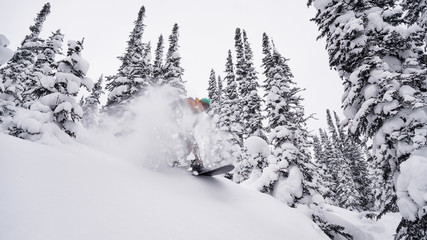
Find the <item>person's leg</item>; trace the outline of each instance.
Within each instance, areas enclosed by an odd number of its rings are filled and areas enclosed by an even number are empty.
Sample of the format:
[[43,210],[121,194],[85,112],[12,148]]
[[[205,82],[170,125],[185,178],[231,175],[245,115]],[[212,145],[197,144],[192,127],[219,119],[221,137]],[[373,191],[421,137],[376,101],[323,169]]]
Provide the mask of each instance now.
[[197,143],[194,138],[195,137],[188,138],[187,143],[190,150],[191,148],[191,152],[194,156],[194,158],[191,162],[191,171],[201,172],[203,170],[204,166],[203,167],[203,162],[200,157],[200,153],[198,144]]

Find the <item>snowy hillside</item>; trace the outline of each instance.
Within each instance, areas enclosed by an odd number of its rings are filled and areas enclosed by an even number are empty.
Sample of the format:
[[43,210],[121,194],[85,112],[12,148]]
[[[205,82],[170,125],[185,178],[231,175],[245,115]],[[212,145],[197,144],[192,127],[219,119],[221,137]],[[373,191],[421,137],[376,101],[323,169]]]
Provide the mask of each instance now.
[[[43,144],[0,134],[0,232],[0,240],[99,239],[148,239],[152,240],[161,239],[268,239],[329,239],[311,219],[311,213],[301,205],[297,210],[270,196],[251,189],[250,184],[236,184],[220,176],[212,178],[191,176],[185,169],[170,167],[170,159],[174,157],[173,151],[183,151],[171,137],[180,134],[180,129],[192,129],[205,163],[218,157],[210,141],[223,136],[212,128],[205,115],[197,116],[198,125],[193,129],[194,117],[191,113],[181,121],[171,118],[170,105],[173,99],[167,91],[158,91],[131,105],[132,115],[119,121],[105,116],[99,127],[80,129],[79,136],[74,140],[55,131],[46,131],[39,139]],[[322,214],[330,223],[345,226],[345,231],[354,236],[354,240],[390,240],[400,219],[399,214],[387,215],[377,222],[365,217],[366,213],[352,212],[327,205]],[[262,152],[267,147],[257,142],[246,141],[248,150]]]
[[216,178],[193,177],[181,169],[165,169],[157,171],[141,167],[125,160],[107,155],[79,144],[60,145],[53,147],[18,139],[4,134],[0,134],[0,203],[0,239],[44,239],[104,239],[253,239],[288,239],[328,239],[309,218],[269,196],[248,190],[220,177]]

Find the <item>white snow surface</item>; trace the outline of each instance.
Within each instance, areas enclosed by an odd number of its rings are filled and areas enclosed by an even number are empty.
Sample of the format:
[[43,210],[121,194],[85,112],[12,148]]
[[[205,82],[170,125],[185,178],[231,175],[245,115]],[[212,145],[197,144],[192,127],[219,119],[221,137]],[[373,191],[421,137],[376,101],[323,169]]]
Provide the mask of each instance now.
[[349,233],[355,236],[354,240],[368,240],[372,239],[379,240],[387,240],[394,239],[395,230],[400,221],[401,217],[400,213],[388,213],[381,218],[377,221],[366,217],[369,212],[355,212],[329,205],[325,205],[325,211],[323,214],[326,219],[331,223],[339,224],[340,225],[346,227],[345,232]]
[[[271,167],[265,169],[261,180],[238,185],[222,177],[194,177],[184,168],[170,168],[171,161],[184,154],[182,144],[178,144],[179,136],[190,132],[199,144],[201,157],[207,166],[232,162],[233,158],[218,148],[213,147],[218,140],[224,144],[221,134],[213,129],[212,124],[204,114],[192,115],[173,107],[178,93],[172,89],[152,89],[147,96],[130,104],[129,111],[120,119],[104,116],[98,128],[80,128],[77,139],[72,139],[55,124],[49,124],[52,114],[49,105],[56,98],[53,94],[43,99],[44,104],[33,104],[30,109],[39,110],[38,115],[32,115],[22,112],[17,120],[29,133],[45,132],[42,136],[35,135],[29,138],[38,142],[32,142],[0,134],[0,231],[0,239],[47,239],[104,239],[153,239],[249,239],[304,239],[329,239],[311,220],[312,211],[305,204],[291,209],[284,203],[290,195],[300,196],[301,175],[298,169],[293,168],[287,181],[295,188],[285,188],[279,183],[275,197],[258,192],[257,184],[275,175],[267,173],[288,166],[287,161],[278,162],[273,156],[269,156]],[[339,208],[331,207],[323,210],[323,214],[329,221],[347,226],[346,231],[355,235],[355,239],[391,239],[400,218],[400,214],[389,217],[390,221],[370,222],[356,214]],[[260,138],[250,137],[245,144],[251,153],[269,155],[268,144]],[[315,202],[323,206],[323,200],[320,196]],[[36,124],[32,119],[41,120],[42,125]],[[179,163],[184,164],[188,161],[184,159]]]
[[265,140],[259,137],[255,136],[250,136],[245,140],[244,145],[247,149],[247,153],[250,155],[256,155],[260,154],[262,156],[267,157],[271,154],[271,150],[269,146]]
[[222,177],[196,177],[179,168],[172,168],[156,171],[77,143],[48,146],[0,134],[0,146],[8,151],[0,151],[0,239],[30,239],[34,240],[101,239],[139,239],[172,239],[176,240],[183,239],[270,239],[310,239],[328,239],[308,217],[267,195],[248,190]]
[[413,221],[424,216],[427,211],[427,174],[426,176],[427,168],[427,147],[414,152],[411,157],[400,165],[401,171],[397,179],[396,186],[398,199],[397,203],[402,216]]
[[273,192],[274,197],[278,199],[287,204],[292,204],[294,199],[294,196],[298,198],[302,197],[302,181],[303,177],[301,171],[295,166],[291,166],[289,169],[289,173],[288,177],[283,179],[283,180],[278,181]]

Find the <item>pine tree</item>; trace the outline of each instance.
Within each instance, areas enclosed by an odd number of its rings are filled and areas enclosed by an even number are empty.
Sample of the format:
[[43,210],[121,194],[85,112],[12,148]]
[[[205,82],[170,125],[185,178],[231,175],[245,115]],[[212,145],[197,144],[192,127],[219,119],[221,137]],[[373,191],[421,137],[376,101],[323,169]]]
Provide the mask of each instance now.
[[245,107],[245,103],[243,100],[243,94],[245,86],[243,85],[244,83],[244,76],[246,75],[245,70],[244,46],[243,43],[241,30],[240,28],[236,28],[235,35],[235,39],[234,37],[235,43],[236,60],[235,69],[235,73],[233,73],[233,76],[235,76],[235,80],[237,88],[237,93],[239,97],[241,106],[241,108],[234,114],[239,115],[239,120],[241,118],[244,131],[242,134],[243,138],[245,138],[247,134],[246,133],[246,123],[243,118],[243,112],[246,110],[242,109]]
[[211,70],[208,83],[208,90],[207,88],[208,93],[208,97],[209,99],[212,103],[217,102],[218,98],[217,81],[215,72],[212,68]]
[[153,71],[154,67],[152,63],[151,62],[152,58],[151,49],[151,42],[148,42],[145,46],[142,57],[141,66],[140,65],[141,68],[142,76],[144,76],[141,83],[141,88],[140,93],[145,93],[148,89],[150,86],[154,86],[155,84],[153,81]]
[[37,140],[44,136],[44,134],[51,134],[58,135],[55,129],[61,130],[72,137],[76,137],[77,129],[77,122],[82,118],[83,112],[76,98],[82,85],[90,91],[93,85],[92,81],[85,76],[90,65],[81,56],[81,52],[83,48],[83,41],[74,41],[70,40],[68,43],[67,57],[58,62],[57,72],[53,78],[43,78],[42,83],[37,91],[40,95],[38,99],[31,104],[28,109],[22,108],[18,109],[11,124],[8,128],[10,134],[24,139]]
[[[246,180],[250,178],[259,178],[262,173],[264,169],[268,165],[267,160],[264,156],[246,156],[245,154],[245,158],[242,158],[242,160],[236,164],[236,169],[235,181],[240,182]],[[235,42],[236,50],[237,55],[239,56],[242,49],[241,46],[240,33],[240,29],[237,29],[236,32]],[[236,65],[236,69],[240,67],[240,72],[242,73],[239,77],[243,82],[244,76],[243,74],[245,70],[244,66],[246,59],[241,59],[240,62],[242,63]],[[251,62],[246,65],[253,68],[251,60],[252,60],[250,48],[248,44],[247,53],[247,58]],[[248,106],[243,112],[242,117],[250,115],[244,111],[250,111]],[[248,104],[247,102],[245,103],[242,99],[242,104]],[[246,93],[241,88],[241,93]],[[260,119],[255,119],[254,123],[259,120]],[[268,52],[270,52],[270,48]],[[246,36],[246,34],[243,35]]]
[[[227,83],[225,88],[224,95],[223,105],[222,110],[220,114],[220,129],[224,132],[226,132],[228,137],[227,141],[231,146],[230,150],[230,154],[237,164],[242,161],[243,133],[243,127],[241,121],[240,115],[241,103],[239,98],[237,84],[235,79],[234,66],[231,53],[231,50],[229,50],[226,62],[225,69],[225,76],[224,81]],[[234,181],[239,182],[245,180],[237,172],[232,177]]]
[[334,111],[335,124],[332,118],[329,110],[326,110],[329,133],[329,137],[326,132],[320,129],[320,134],[321,142],[316,136],[314,139],[314,149],[315,156],[322,170],[322,178],[324,185],[328,191],[324,192],[324,197],[330,199],[333,204],[352,210],[373,210],[374,206],[374,201],[372,187],[372,183],[366,159],[364,157],[362,149],[362,144],[356,142],[346,134],[346,130],[341,124],[338,116]]
[[[327,160],[325,156],[325,152],[322,141],[321,140],[317,135],[312,135],[313,141],[313,145],[314,159],[313,159],[318,167],[319,174],[321,178],[319,179],[321,188],[319,190],[321,195],[326,199],[330,199],[333,197],[333,193],[331,189],[333,185],[332,178],[330,174],[329,173],[329,169],[327,166]],[[323,129],[319,129],[319,130],[322,134]]]
[[100,100],[101,96],[105,93],[102,86],[103,82],[103,76],[102,74],[96,83],[95,83],[89,96],[85,98],[83,103],[79,104],[82,106],[83,112],[82,122],[83,126],[88,127],[94,126],[98,123],[97,122],[99,111]]
[[25,37],[20,46],[6,65],[2,68],[0,68],[0,129],[6,133],[10,134],[14,134],[13,128],[14,128],[13,118],[15,117],[16,113],[25,103],[24,94],[31,86],[27,86],[28,80],[32,81],[33,70],[37,55],[41,52],[41,48],[43,45],[43,40],[38,37],[42,29],[42,26],[47,16],[50,12],[50,4],[46,3],[38,14],[35,20],[35,24],[30,27],[30,33]]
[[[218,100],[217,100],[220,106],[221,104],[222,106],[224,96],[223,87],[223,81],[220,75],[218,75],[217,80],[217,86]],[[221,110],[221,107],[220,108]]]
[[246,74],[242,83],[245,82],[245,85],[242,85],[242,100],[245,105],[245,111],[243,111],[243,118],[245,122],[247,136],[257,136],[262,138],[266,140],[262,122],[263,118],[261,112],[261,105],[262,101],[259,95],[258,91],[259,87],[257,75],[253,62],[253,54],[252,50],[248,41],[247,35],[245,29],[242,32],[244,48],[245,64],[245,70]]
[[[382,196],[384,212],[396,207],[396,200],[408,204],[416,203],[408,194],[403,194],[408,189],[398,189],[400,198],[396,196],[396,182],[399,178],[401,164],[410,158],[415,150],[425,148],[427,144],[427,114],[424,109],[426,104],[425,89],[423,85],[426,76],[425,55],[422,48],[425,35],[425,31],[417,26],[405,28],[400,26],[410,21],[403,19],[404,13],[395,1],[367,1],[331,1],[323,5],[317,5],[318,11],[315,20],[321,33],[320,37],[326,38],[328,52],[330,56],[330,66],[336,69],[342,78],[345,91],[343,98],[344,115],[350,120],[349,130],[356,136],[365,136],[373,139],[373,155],[375,163],[382,171]],[[415,210],[411,213],[402,212],[405,217],[402,221],[399,229],[398,238],[415,238],[427,235],[425,225],[421,227],[427,216],[418,214],[420,210]],[[422,209],[425,205],[415,205],[417,209]]]
[[[234,108],[235,112],[233,113],[235,118],[240,120],[241,124],[239,127],[239,138],[241,138],[241,153],[240,157],[236,162],[236,169],[234,170],[233,181],[239,183],[244,181],[248,179],[250,175],[251,170],[253,167],[245,156],[246,151],[243,147],[243,141],[249,136],[248,129],[247,117],[248,113],[247,92],[248,86],[245,84],[249,83],[245,80],[247,73],[246,67],[245,50],[244,45],[242,37],[242,33],[240,28],[236,28],[235,35],[235,42],[236,60],[237,58],[236,64],[235,79],[237,86],[238,99],[239,103],[239,108]],[[231,54],[229,54],[229,58],[231,58]],[[240,126],[242,128],[240,131]]]
[[236,78],[239,88],[239,93],[243,108],[241,112],[244,126],[244,137],[245,139],[250,136],[257,136],[266,139],[265,135],[263,131],[261,109],[261,99],[258,93],[259,83],[258,85],[256,74],[257,74],[253,65],[253,56],[247,37],[246,32],[237,28],[235,35],[235,44],[237,61],[236,66]]
[[[313,195],[318,194],[319,188],[316,175],[315,166],[311,160],[309,136],[306,125],[306,119],[304,116],[304,108],[301,103],[303,99],[298,94],[303,90],[298,88],[292,79],[292,75],[284,57],[274,48],[272,53],[268,55],[268,47],[264,41],[264,63],[271,61],[271,65],[264,64],[265,67],[271,66],[266,73],[267,80],[265,85],[270,85],[265,87],[268,91],[266,101],[269,106],[267,113],[270,129],[268,141],[273,147],[273,155],[269,158],[268,167],[264,169],[262,175],[256,184],[259,190],[263,192],[268,192],[286,202],[288,205],[293,206],[298,202],[310,202]],[[288,177],[294,179],[292,182],[299,180],[302,184],[294,191],[288,191],[287,182]],[[265,59],[270,55],[272,60]]]
[[358,193],[359,197],[358,201],[360,204],[356,209],[365,211],[370,210],[374,210],[374,199],[372,187],[372,178],[368,164],[366,159],[364,155],[364,142],[357,142],[346,133],[347,131],[341,123],[340,119],[335,111],[334,113],[335,123],[336,127],[337,135],[339,146],[337,146],[341,151],[349,167],[352,178],[355,185],[355,189]]
[[153,77],[152,81],[154,85],[157,85],[162,84],[163,80],[163,58],[164,44],[163,35],[160,35],[158,39],[157,48],[156,46],[155,55],[155,59],[153,65]]
[[177,89],[178,93],[182,96],[186,96],[185,82],[183,81],[182,77],[184,70],[181,66],[180,62],[181,58],[178,50],[179,46],[178,44],[179,32],[179,28],[178,24],[174,24],[172,31],[172,33],[169,37],[169,46],[168,51],[166,57],[166,62],[164,68],[164,84],[167,84]]
[[[38,14],[35,20],[35,24],[29,28],[31,32],[25,37],[20,46],[5,67],[0,70],[0,74],[2,83],[2,87],[0,90],[0,116],[4,115],[4,119],[14,114],[12,109],[16,106],[21,106],[24,102],[23,93],[31,86],[26,86],[28,79],[33,79],[30,77],[36,60],[36,56],[42,51],[43,40],[38,37],[42,29],[43,24],[47,16],[50,12],[50,4],[46,3]],[[0,122],[5,121],[0,118]]]
[[326,185],[325,185],[328,190],[325,196],[324,194],[325,199],[329,199],[330,203],[334,205],[338,206],[337,193],[338,176],[339,168],[339,160],[335,152],[331,139],[323,129],[319,129],[320,138],[323,148],[323,153],[322,151],[323,157],[322,162],[319,162],[320,167],[323,169],[322,175],[323,181]]
[[426,29],[427,25],[427,1],[425,0],[403,0],[402,3],[403,9],[406,10],[406,14],[405,19],[409,24],[417,24],[425,29]]
[[92,90],[93,85],[92,81],[85,76],[90,65],[81,56],[81,52],[83,49],[83,41],[77,41],[69,40],[68,45],[67,58],[63,59],[58,62],[58,71],[55,77],[55,92],[45,96],[40,99],[40,102],[50,107],[53,112],[54,122],[69,135],[72,137],[76,137],[76,122],[80,120],[83,115],[83,111],[75,99],[79,91],[81,86],[85,86],[88,90]]
[[[331,142],[334,156],[337,162],[334,170],[336,173],[336,190],[335,188],[336,200],[338,206],[351,210],[360,210],[361,202],[361,197],[359,193],[356,189],[356,186],[354,177],[352,174],[351,161],[356,159],[351,159],[347,156],[351,155],[344,150],[345,143],[344,137],[344,133],[341,128],[336,126],[333,121],[330,112],[327,108],[327,120],[330,136],[331,134]],[[338,121],[336,124],[339,125]]]
[[107,79],[106,89],[110,91],[105,108],[105,110],[111,114],[120,114],[124,111],[124,107],[137,96],[143,93],[148,78],[145,63],[144,65],[143,52],[145,47],[142,41],[142,37],[145,27],[143,20],[145,16],[145,8],[143,5],[139,10],[137,19],[134,23],[134,28],[129,37],[129,42],[128,40],[125,54],[119,58],[122,63],[116,74],[112,76],[108,76]]
[[44,96],[51,92],[48,86],[54,81],[53,78],[55,74],[57,67],[57,63],[55,59],[56,55],[60,53],[62,46],[64,35],[58,29],[56,32],[52,32],[52,35],[47,39],[43,45],[41,54],[38,55],[34,67],[33,72],[28,82],[30,82],[31,88],[24,92],[24,96],[27,100],[30,106],[34,101],[42,96]]
[[211,70],[208,83],[208,97],[210,101],[210,108],[208,109],[208,113],[216,124],[219,126],[219,120],[220,122],[219,116],[221,109],[221,105],[219,97],[220,93],[220,89],[218,89],[218,85],[216,76],[215,72],[212,68]]

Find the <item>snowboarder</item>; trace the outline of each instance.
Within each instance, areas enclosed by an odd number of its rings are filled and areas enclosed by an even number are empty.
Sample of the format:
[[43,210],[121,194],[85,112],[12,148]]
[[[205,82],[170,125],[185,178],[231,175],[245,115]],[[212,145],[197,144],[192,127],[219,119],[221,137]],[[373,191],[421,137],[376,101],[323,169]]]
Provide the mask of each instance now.
[[[203,162],[200,157],[200,154],[198,145],[193,135],[189,136],[185,137],[187,148],[191,154],[193,154],[194,158],[195,159],[191,161],[190,169],[188,169],[192,172],[200,173],[204,169]],[[186,100],[188,106],[194,114],[198,114],[203,112],[209,109],[210,105],[210,101],[206,98],[199,99],[187,98]],[[194,125],[196,124],[195,122]]]

